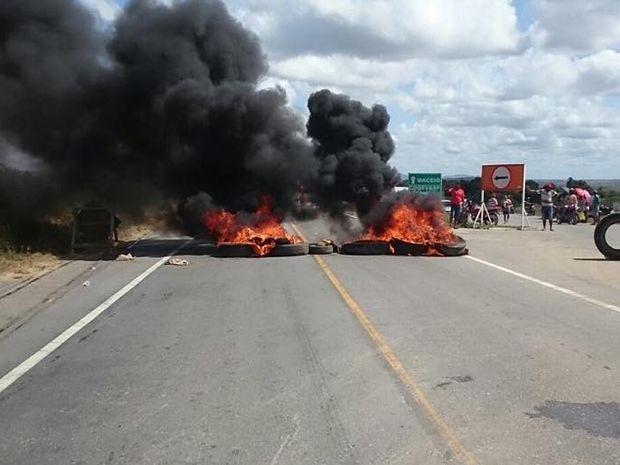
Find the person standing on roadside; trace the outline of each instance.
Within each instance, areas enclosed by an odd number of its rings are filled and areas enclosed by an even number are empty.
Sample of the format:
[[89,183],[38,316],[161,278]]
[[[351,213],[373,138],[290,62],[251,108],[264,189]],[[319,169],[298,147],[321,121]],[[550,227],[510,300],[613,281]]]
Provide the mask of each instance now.
[[554,190],[555,186],[554,184],[549,182],[543,186],[543,188],[536,191],[537,194],[540,194],[541,200],[542,214],[543,232],[546,228],[547,219],[549,222],[550,231],[553,231],[553,214],[554,208],[553,199],[558,193]]
[[592,219],[592,225],[594,225],[598,224],[600,217],[600,203],[601,201],[600,196],[597,191],[592,191],[591,196],[592,194],[592,213],[591,211]]
[[574,189],[570,189],[569,194],[565,200],[565,205],[564,205],[567,217],[569,222],[573,221],[575,225],[579,222],[578,209],[578,199]]
[[504,195],[502,203],[502,209],[503,213],[504,223],[507,223],[510,217],[510,215],[512,211],[513,205],[512,201],[508,195]]
[[450,197],[450,202],[451,206],[450,213],[450,226],[456,227],[459,220],[461,216],[461,207],[465,198],[465,193],[461,187],[460,182],[448,189],[447,193]]
[[497,197],[495,193],[491,193],[491,195],[488,201],[487,202],[487,208],[490,213],[492,212],[495,213],[499,207],[499,203],[497,199]]
[[575,209],[576,211],[578,203],[578,199],[574,189],[570,189],[569,194],[566,199],[566,200],[565,204],[570,207]]

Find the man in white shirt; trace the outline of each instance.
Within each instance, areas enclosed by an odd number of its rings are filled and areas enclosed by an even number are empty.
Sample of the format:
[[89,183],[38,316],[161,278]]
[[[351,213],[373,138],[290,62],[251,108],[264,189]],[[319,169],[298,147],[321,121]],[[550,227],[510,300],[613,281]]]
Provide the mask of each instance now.
[[546,228],[546,223],[548,219],[549,221],[550,231],[553,231],[553,211],[554,207],[553,203],[553,199],[558,193],[552,188],[556,187],[551,183],[548,183],[543,186],[543,188],[536,191],[541,197],[542,214],[543,228],[543,232]]

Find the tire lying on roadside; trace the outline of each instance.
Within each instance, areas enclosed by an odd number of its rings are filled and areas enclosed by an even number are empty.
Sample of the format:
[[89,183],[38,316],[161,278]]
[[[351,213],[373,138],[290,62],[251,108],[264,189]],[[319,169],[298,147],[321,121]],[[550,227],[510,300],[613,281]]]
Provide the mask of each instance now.
[[275,248],[266,256],[273,257],[298,256],[303,255],[307,255],[309,252],[309,243],[301,243],[299,244],[284,244],[276,245]]
[[600,221],[595,230],[594,237],[595,244],[599,251],[607,258],[611,260],[620,260],[620,248],[614,248],[607,241],[606,236],[607,232],[612,225],[620,223],[620,213],[613,213],[606,216]]
[[325,254],[330,254],[334,253],[334,246],[333,244],[323,245],[314,243],[310,243],[309,246],[309,253],[313,255],[320,254],[320,255]]
[[247,244],[224,243],[219,245],[218,245],[212,255],[213,257],[224,258],[242,258],[251,257],[253,254],[253,249],[251,245]]
[[390,254],[390,246],[388,242],[384,241],[361,240],[342,244],[339,250],[339,254],[352,255],[383,255]]
[[438,252],[445,256],[460,256],[468,254],[468,250],[466,247],[466,242],[461,236],[456,236],[454,241],[450,243],[446,244],[436,244],[435,248]]

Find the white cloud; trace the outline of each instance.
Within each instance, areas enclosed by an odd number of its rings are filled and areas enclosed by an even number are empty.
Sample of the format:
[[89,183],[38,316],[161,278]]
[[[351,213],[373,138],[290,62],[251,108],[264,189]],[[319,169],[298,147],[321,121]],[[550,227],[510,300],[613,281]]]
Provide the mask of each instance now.
[[531,0],[533,13],[536,19],[530,31],[531,38],[537,47],[564,48],[584,52],[591,52],[606,48],[612,48],[620,44],[620,3],[616,0]]
[[603,50],[603,51],[587,57],[580,61],[579,66],[579,76],[576,84],[580,92],[589,95],[612,94],[620,94],[620,53],[610,50]]
[[292,4],[283,0],[270,0],[258,2],[242,2],[238,0],[234,3],[238,15],[244,23],[259,34],[272,53],[277,56],[293,56],[302,54],[327,55],[335,53],[378,58],[433,56],[461,57],[514,52],[519,46],[521,36],[517,28],[517,20],[515,12],[508,0],[373,0],[300,0]]
[[620,139],[620,124],[616,123],[618,114],[589,98],[570,97],[565,99],[532,97],[524,101],[498,103],[491,101],[483,105],[470,105],[462,103],[448,107],[429,105],[420,113],[421,117],[413,124],[399,126],[395,130],[400,142],[395,162],[402,171],[434,169],[450,174],[477,173],[481,163],[502,162],[526,162],[532,176],[544,177],[548,176],[615,177],[620,173],[620,160],[617,156]]
[[397,62],[383,62],[342,55],[333,55],[328,57],[312,55],[303,55],[271,63],[271,72],[276,75],[299,81],[305,81],[315,84],[351,88],[371,89],[377,91],[390,91],[400,84],[407,82],[411,78],[406,74],[416,67],[416,62],[411,61]]

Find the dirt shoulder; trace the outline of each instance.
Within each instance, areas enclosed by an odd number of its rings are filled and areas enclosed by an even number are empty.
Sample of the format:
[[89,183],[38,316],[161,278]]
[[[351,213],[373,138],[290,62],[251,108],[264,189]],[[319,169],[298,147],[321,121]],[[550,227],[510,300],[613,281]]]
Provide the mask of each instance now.
[[46,253],[24,253],[0,252],[0,281],[19,281],[31,278],[47,271],[55,269],[63,263],[64,261],[54,255]]
[[[67,261],[67,257],[62,258],[52,253],[32,252],[16,252],[0,249],[0,288],[5,287],[18,282],[27,280],[46,272],[57,268]],[[119,234],[122,242],[118,245],[122,248],[123,244],[130,243],[143,238],[149,234],[153,233],[153,229],[147,225],[130,225],[120,229]],[[87,255],[86,259],[93,258]]]

